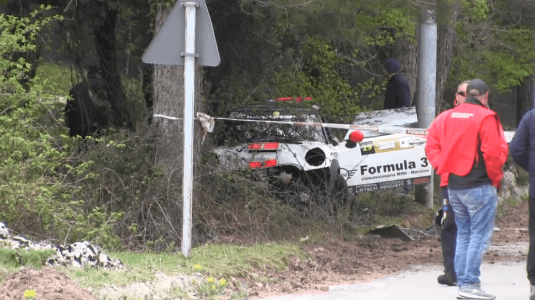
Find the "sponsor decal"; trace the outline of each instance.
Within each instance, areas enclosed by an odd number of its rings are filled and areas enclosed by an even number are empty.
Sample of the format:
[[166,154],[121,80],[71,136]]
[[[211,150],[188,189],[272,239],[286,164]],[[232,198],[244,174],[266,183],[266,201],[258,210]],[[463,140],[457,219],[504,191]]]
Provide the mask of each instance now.
[[414,148],[414,145],[410,143],[412,143],[412,137],[406,137],[402,138],[399,138],[400,149],[401,148]]
[[425,129],[407,129],[406,132],[408,134],[415,135],[426,136],[428,135],[428,131]]
[[395,181],[391,181],[387,182],[379,183],[379,189],[387,189],[399,187],[403,187],[405,185],[405,181],[403,180],[397,180]]
[[361,165],[360,168],[360,172],[362,176],[367,175],[365,174],[370,174],[372,175],[377,173],[377,174],[390,172],[397,171],[401,171],[413,169],[416,169],[416,163],[413,161],[409,161],[405,160],[402,162],[375,166]]
[[392,151],[399,150],[401,149],[397,138],[393,138],[395,139],[390,139],[376,140],[373,142],[375,147],[375,153],[389,152]]
[[396,146],[396,142],[394,141],[388,141],[384,142],[380,142],[378,143],[378,147],[380,150],[387,149],[395,148]]
[[413,179],[413,184],[421,184],[430,182],[430,177],[425,177],[423,178],[419,178]]
[[453,112],[451,115],[452,118],[468,118],[473,116],[473,114],[467,113],[465,113]]
[[374,183],[370,184],[360,185],[354,187],[355,193],[362,192],[366,192],[375,191],[379,189],[379,188],[378,184]]
[[378,183],[371,183],[362,185],[358,185],[350,188],[350,191],[354,193],[365,192],[375,191],[379,190],[388,189],[406,186],[411,184],[410,178],[406,180],[396,180]]

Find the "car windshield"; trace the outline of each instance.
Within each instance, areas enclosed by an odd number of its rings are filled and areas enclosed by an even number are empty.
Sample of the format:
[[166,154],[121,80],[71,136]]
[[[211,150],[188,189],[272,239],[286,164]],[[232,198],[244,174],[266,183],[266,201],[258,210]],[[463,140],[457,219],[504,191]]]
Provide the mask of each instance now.
[[[261,122],[227,121],[229,138],[230,143],[271,142],[269,141],[286,142],[319,141],[324,143],[324,136],[321,127],[309,126],[300,126],[288,124],[278,124]],[[253,115],[240,112],[234,112],[230,114],[230,118],[239,119],[274,121],[293,122],[320,123],[319,117],[313,115],[304,115],[299,117],[294,115]]]

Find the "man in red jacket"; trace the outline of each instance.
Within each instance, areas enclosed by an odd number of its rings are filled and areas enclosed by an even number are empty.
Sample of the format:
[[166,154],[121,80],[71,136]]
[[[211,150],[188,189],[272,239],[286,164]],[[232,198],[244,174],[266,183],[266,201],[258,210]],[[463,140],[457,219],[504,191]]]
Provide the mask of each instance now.
[[438,175],[447,176],[449,201],[455,213],[455,219],[458,230],[457,236],[455,258],[455,269],[460,298],[493,299],[496,297],[488,294],[481,289],[479,277],[482,257],[492,238],[497,204],[497,192],[502,176],[502,153],[500,127],[500,120],[496,113],[487,108],[489,87],[480,79],[473,79],[467,87],[468,96],[464,103],[439,115],[429,129],[428,140],[426,146],[426,154]]
[[[455,242],[457,234],[457,227],[455,223],[455,214],[449,202],[447,187],[448,185],[448,174],[442,174],[440,181],[440,187],[443,192],[443,207],[441,211],[440,217],[437,221],[437,225],[441,227],[441,244],[443,256],[444,274],[439,275],[437,279],[438,283],[451,286],[456,285],[456,275],[454,267],[455,251]],[[467,87],[470,82],[469,80],[461,82],[458,86],[453,105],[456,107],[465,102],[467,94]],[[500,158],[503,165],[507,159],[509,148],[504,134],[503,127],[499,124],[500,135],[501,139],[501,148],[502,150]],[[438,120],[437,124],[441,122]],[[443,118],[444,114],[441,115]]]

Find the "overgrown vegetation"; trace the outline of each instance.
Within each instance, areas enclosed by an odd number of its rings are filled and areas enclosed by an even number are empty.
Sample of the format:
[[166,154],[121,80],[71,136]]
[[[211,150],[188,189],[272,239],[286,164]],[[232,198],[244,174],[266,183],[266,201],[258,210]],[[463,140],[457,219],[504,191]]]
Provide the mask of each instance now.
[[[146,106],[142,67],[139,58],[150,38],[140,16],[154,16],[157,4],[163,1],[147,6],[117,0],[100,2],[90,7],[69,7],[69,22],[56,27],[66,38],[57,49],[74,62],[70,65],[40,64],[35,76],[31,75],[32,62],[20,53],[37,52],[38,34],[47,25],[55,25],[64,18],[45,6],[27,17],[3,15],[0,19],[2,31],[0,99],[0,217],[14,231],[38,239],[50,238],[58,242],[88,239],[109,249],[176,250],[181,243],[182,208],[180,183],[167,181],[161,167],[155,164],[159,126],[149,122],[151,111]],[[311,96],[337,121],[348,121],[366,107],[365,102],[378,109],[382,102],[384,82],[381,65],[402,40],[415,43],[421,3],[407,0],[399,1],[294,1],[269,0],[264,7],[253,1],[210,1],[210,8],[222,13],[212,15],[223,62],[222,67],[204,70],[204,87],[208,111],[222,113],[224,106],[284,96]],[[391,193],[359,195],[349,208],[323,196],[298,206],[284,198],[276,188],[251,179],[250,173],[218,173],[204,165],[196,166],[194,216],[194,244],[227,242],[238,243],[289,240],[308,230],[338,230],[350,222],[362,229],[403,213],[413,200]],[[512,23],[514,9],[500,11],[505,2],[499,0],[493,8],[485,1],[462,1],[462,14],[456,25],[458,41],[450,77],[453,82],[470,77],[482,77],[498,88],[506,89],[519,83],[533,73],[533,45],[530,25],[523,19]],[[121,83],[111,87],[127,99],[121,104],[127,111],[123,116],[133,122],[127,128],[107,128],[100,137],[83,139],[67,137],[62,114],[64,104],[57,96],[66,96],[71,86],[84,78],[83,68],[103,59],[82,24],[92,16],[99,16],[86,23],[90,30],[100,29],[100,8],[111,18],[118,12],[116,32],[118,60],[99,63],[105,65],[115,63]],[[208,136],[202,150],[210,150],[212,137]],[[302,190],[305,194],[316,195],[316,191]],[[487,32],[497,44],[486,40]]]
[[[0,219],[6,221],[13,230],[18,231],[33,227],[30,233],[49,238],[51,231],[64,236],[71,226],[80,226],[75,216],[83,213],[81,203],[67,196],[67,188],[63,183],[61,173],[62,161],[66,159],[74,147],[73,143],[65,136],[65,130],[59,121],[57,111],[59,107],[55,95],[45,93],[45,81],[38,76],[28,79],[30,65],[22,58],[11,60],[17,52],[35,51],[35,40],[39,31],[46,25],[61,17],[41,17],[48,8],[43,7],[28,18],[19,18],[0,14],[1,42],[0,68],[3,74],[0,78],[0,89],[2,93],[0,100],[0,179]],[[81,171],[85,166],[72,170],[76,172]],[[31,84],[23,85],[24,81]]]
[[460,82],[469,78],[482,78],[491,86],[500,91],[507,91],[522,84],[523,80],[531,76],[535,70],[535,46],[533,38],[532,21],[522,15],[523,4],[519,2],[503,1],[474,1],[462,0],[459,20],[456,24],[457,37],[452,65],[448,79],[451,83]]

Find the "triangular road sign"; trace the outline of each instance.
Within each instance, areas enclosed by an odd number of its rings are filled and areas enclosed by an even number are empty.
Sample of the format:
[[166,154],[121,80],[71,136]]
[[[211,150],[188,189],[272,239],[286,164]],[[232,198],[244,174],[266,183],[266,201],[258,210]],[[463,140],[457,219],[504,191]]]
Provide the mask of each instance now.
[[185,51],[185,9],[182,4],[188,2],[194,2],[199,5],[196,12],[195,52],[199,55],[196,60],[196,63],[203,66],[217,66],[221,63],[210,16],[206,5],[205,0],[179,0],[176,4],[161,28],[153,39],[142,57],[143,62],[155,64],[178,65],[184,65],[184,58],[180,54]]

